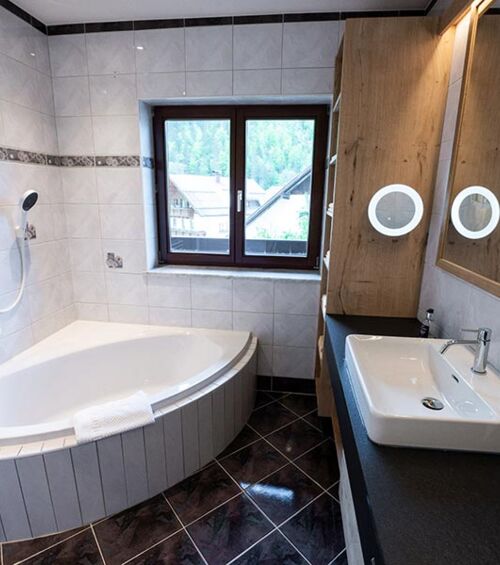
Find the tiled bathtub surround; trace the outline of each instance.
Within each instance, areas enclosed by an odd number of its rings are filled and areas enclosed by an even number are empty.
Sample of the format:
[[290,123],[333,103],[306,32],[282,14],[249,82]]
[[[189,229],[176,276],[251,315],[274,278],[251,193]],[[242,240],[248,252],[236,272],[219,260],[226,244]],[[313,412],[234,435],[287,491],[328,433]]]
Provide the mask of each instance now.
[[423,320],[427,308],[431,307],[435,308],[436,330],[442,337],[457,338],[461,337],[461,328],[491,327],[493,331],[490,353],[490,362],[500,370],[500,319],[498,315],[500,308],[500,299],[435,266],[437,255],[441,226],[447,210],[445,197],[449,179],[453,144],[462,82],[469,25],[469,19],[465,18],[459,23],[456,33],[446,112],[443,131],[433,207],[420,301],[419,316]]
[[[165,268],[157,274],[142,274],[143,265],[130,263],[130,256],[136,259],[142,244],[126,240],[102,240],[102,248],[99,241],[83,238],[72,242],[76,309],[79,318],[106,321],[221,329],[250,330],[259,338],[258,361],[258,374],[312,379],[313,371],[317,307],[319,299],[319,283],[316,275],[295,275],[299,280],[289,280],[293,275],[258,275],[245,272],[234,274],[192,269],[183,271],[178,269]],[[123,267],[119,272],[106,269],[103,258],[107,248],[115,250],[123,259]],[[79,271],[94,267],[96,271]]]
[[[325,434],[316,413],[314,396],[287,395],[259,392],[251,421],[225,451],[201,471],[148,501],[87,528],[29,541],[2,545],[3,565],[12,565],[26,559],[32,565],[50,563],[122,564],[180,563],[221,565],[230,562],[235,564],[278,563],[347,565],[338,497],[339,473],[330,429]],[[285,440],[290,430],[297,441],[289,451]],[[266,420],[266,431],[255,429],[252,422]],[[283,492],[290,496],[275,496]]]
[[15,240],[14,228],[18,221],[18,204],[21,196],[27,189],[36,189],[40,196],[39,201],[30,213],[29,220],[36,228],[37,238],[27,243],[28,273],[26,293],[18,307],[12,313],[0,315],[0,363],[73,320],[75,316],[63,200],[59,168],[50,165],[57,164],[58,149],[52,93],[52,85],[47,37],[31,25],[0,7],[0,307],[6,306],[14,300],[20,280],[20,262]]
[[255,395],[256,351],[254,342],[239,362],[211,384],[184,399],[156,412],[154,424],[119,434],[94,442],[76,445],[74,436],[56,438],[42,442],[0,447],[0,541],[30,538],[85,525],[130,507],[158,494],[201,469],[230,444],[248,421],[253,408]]

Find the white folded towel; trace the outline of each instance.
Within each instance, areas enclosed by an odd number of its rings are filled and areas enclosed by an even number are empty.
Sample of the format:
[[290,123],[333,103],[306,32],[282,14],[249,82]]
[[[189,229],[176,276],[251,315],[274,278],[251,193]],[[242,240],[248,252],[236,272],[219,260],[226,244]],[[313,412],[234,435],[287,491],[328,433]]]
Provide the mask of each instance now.
[[90,442],[146,425],[154,423],[154,417],[148,397],[142,390],[128,397],[87,408],[75,413],[73,423],[77,444]]

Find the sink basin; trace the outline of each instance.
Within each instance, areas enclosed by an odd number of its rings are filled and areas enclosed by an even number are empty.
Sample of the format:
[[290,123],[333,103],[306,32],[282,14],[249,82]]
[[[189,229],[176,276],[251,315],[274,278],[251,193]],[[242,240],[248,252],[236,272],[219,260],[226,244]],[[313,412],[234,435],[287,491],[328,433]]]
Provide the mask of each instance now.
[[468,347],[461,345],[450,347],[443,356],[439,350],[446,340],[359,335],[349,335],[346,340],[346,364],[359,409],[369,437],[374,442],[385,445],[490,452],[500,453],[500,374],[488,366],[487,374],[477,374],[471,371],[474,354]]

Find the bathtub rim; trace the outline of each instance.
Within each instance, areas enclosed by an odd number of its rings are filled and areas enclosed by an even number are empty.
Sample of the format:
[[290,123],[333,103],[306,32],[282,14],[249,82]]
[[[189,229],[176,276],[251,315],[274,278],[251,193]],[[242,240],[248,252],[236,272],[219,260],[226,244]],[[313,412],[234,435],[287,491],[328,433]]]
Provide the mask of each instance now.
[[[224,330],[131,324],[117,324],[109,322],[90,322],[108,325],[115,325],[145,328],[161,331],[170,330],[176,335],[206,335],[214,332],[220,335],[225,334],[248,334],[243,346],[236,355],[228,360],[216,371],[210,375],[203,377],[209,368],[192,376],[189,381],[198,380],[195,384],[171,397],[165,397],[168,388],[154,395],[151,404],[155,419],[208,393],[219,386],[232,376],[237,368],[241,368],[250,358],[257,348],[258,340],[251,332]],[[14,430],[36,428],[39,432],[21,435],[14,432],[8,433],[9,427],[0,427],[0,460],[12,458],[25,457],[83,444],[77,444],[73,427],[66,427],[54,430],[43,431],[43,423],[34,425],[13,427]],[[60,420],[46,425],[53,428]],[[20,354],[28,356],[29,349]],[[125,342],[117,339],[114,343]],[[7,362],[11,364],[12,359]]]

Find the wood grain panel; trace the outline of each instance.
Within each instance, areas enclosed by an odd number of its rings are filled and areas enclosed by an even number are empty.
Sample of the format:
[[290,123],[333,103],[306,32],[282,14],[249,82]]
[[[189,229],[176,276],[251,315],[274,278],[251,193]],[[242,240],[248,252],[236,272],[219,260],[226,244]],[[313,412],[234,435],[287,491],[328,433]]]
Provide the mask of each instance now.
[[[438,36],[438,18],[407,18],[361,19],[347,21],[344,42],[342,78],[342,99],[334,203],[334,217],[331,248],[332,264],[330,269],[327,302],[327,313],[381,316],[406,317],[416,316],[440,141],[449,76],[453,32]],[[425,211],[423,220],[411,234],[398,238],[389,238],[376,232],[369,223],[367,210],[370,199],[379,188],[396,182],[410,185],[418,191],[424,201]]]

